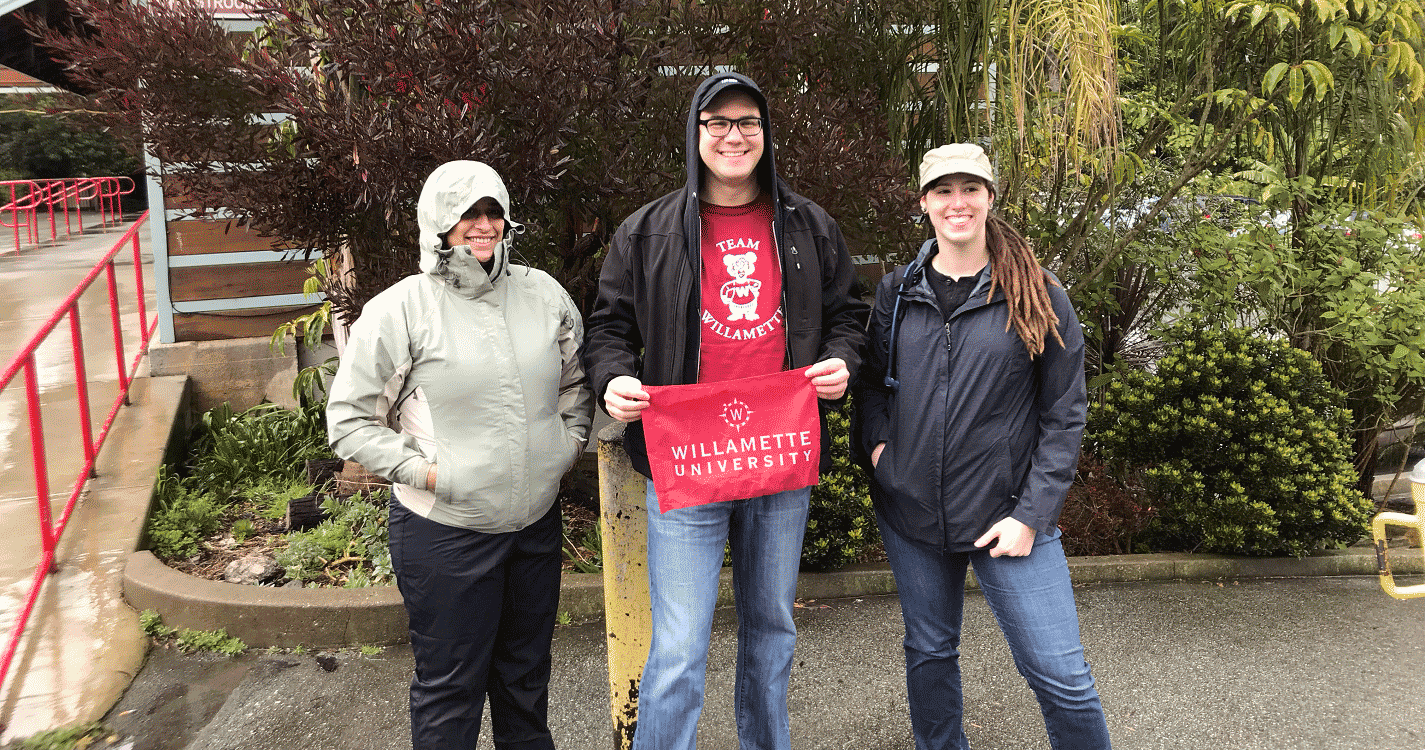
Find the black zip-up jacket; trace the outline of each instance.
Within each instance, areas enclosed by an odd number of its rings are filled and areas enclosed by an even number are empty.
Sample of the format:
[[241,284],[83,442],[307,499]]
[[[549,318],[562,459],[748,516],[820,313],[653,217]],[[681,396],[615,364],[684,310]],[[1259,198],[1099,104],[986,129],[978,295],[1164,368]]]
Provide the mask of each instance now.
[[[646,385],[696,384],[699,370],[701,245],[698,195],[702,165],[698,149],[698,114],[716,94],[729,86],[745,88],[757,100],[763,118],[764,153],[756,171],[763,190],[771,194],[774,210],[773,234],[781,264],[788,369],[800,368],[831,357],[843,359],[854,379],[858,367],[867,307],[856,295],[855,270],[837,223],[818,205],[790,190],[776,175],[773,154],[773,132],[764,95],[751,80],[734,73],[712,75],[700,85],[690,104],[686,133],[686,186],[646,204],[623,222],[614,235],[602,268],[596,301],[588,319],[581,355],[600,409],[609,382],[620,375],[634,376]],[[646,476],[650,474],[641,422],[633,422],[625,432],[625,447],[635,468]],[[823,417],[821,470],[829,468],[829,441]]]
[[[1075,473],[1086,414],[1082,330],[1064,289],[1051,283],[1048,290],[1064,346],[1048,335],[1043,354],[1033,359],[1017,333],[1007,329],[1008,307],[1001,289],[989,299],[990,266],[982,270],[970,298],[946,320],[923,270],[935,249],[935,239],[926,242],[914,262],[883,278],[878,288],[862,368],[853,392],[856,415],[852,450],[872,476],[872,499],[883,520],[901,536],[926,547],[948,552],[964,552],[995,523],[1010,516],[1045,534],[1054,528]],[[889,342],[897,298],[901,301],[893,356]],[[887,444],[875,468],[871,469],[869,454],[881,441]],[[888,373],[898,385],[887,383]]]

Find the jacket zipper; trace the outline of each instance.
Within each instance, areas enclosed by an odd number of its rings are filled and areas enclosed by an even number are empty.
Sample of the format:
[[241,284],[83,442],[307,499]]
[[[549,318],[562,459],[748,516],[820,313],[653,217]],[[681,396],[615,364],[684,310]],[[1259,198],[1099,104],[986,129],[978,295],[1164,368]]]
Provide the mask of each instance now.
[[[904,296],[907,300],[925,303],[935,315],[945,316],[940,309],[938,299],[931,293],[921,290],[921,284],[928,285],[928,277],[923,276],[920,283],[906,290]],[[935,509],[939,531],[939,548],[942,553],[946,552],[949,546],[947,540],[948,527],[945,516],[945,502],[938,494]],[[942,446],[939,457],[941,477],[945,475],[945,445],[948,428],[949,392],[947,388],[940,412],[942,421]],[[942,327],[945,339],[946,363],[945,380],[949,380],[952,350],[950,320],[945,320]]]
[[[949,420],[949,408],[950,395],[948,385],[953,367],[953,351],[951,325],[950,319],[945,319],[943,325],[946,356],[946,369],[945,378],[947,385],[941,410],[942,426],[942,445],[940,458],[942,483],[947,471],[945,463],[945,457],[948,440]],[[936,507],[940,531],[941,552],[948,550],[948,525],[945,515],[945,503],[943,497],[938,497]],[[938,312],[938,302],[932,305]]]
[[690,284],[689,293],[696,301],[693,314],[695,318],[693,346],[694,370],[693,383],[697,383],[701,376],[701,339],[702,327],[700,318],[702,310],[701,301],[701,214],[698,193],[695,189],[693,195],[694,204],[699,206],[695,226],[697,251],[693,255],[693,278]]

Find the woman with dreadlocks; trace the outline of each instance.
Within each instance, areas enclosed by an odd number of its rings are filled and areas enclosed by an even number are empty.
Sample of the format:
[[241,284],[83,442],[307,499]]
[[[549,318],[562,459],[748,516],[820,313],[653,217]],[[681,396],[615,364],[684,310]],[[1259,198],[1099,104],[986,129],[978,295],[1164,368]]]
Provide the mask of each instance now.
[[920,165],[920,205],[936,232],[911,263],[884,278],[879,287],[856,393],[856,450],[870,474],[877,518],[899,593],[906,629],[904,642],[910,712],[917,750],[962,750],[970,746],[964,732],[959,647],[967,566],[973,565],[978,584],[1006,637],[1016,665],[1037,696],[1053,749],[1098,750],[1111,747],[1103,711],[1082,647],[1068,568],[1056,523],[1075,470],[1086,414],[1082,332],[1067,296],[1056,279],[1038,263],[1024,238],[991,211],[996,192],[991,163],[979,145],[954,143],[928,151]]

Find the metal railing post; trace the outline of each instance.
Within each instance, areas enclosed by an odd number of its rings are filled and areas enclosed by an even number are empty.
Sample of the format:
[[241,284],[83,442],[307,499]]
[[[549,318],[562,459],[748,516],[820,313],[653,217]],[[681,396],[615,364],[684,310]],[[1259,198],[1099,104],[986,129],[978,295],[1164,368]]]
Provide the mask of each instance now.
[[1388,595],[1400,599],[1425,597],[1425,584],[1397,586],[1391,570],[1386,533],[1387,526],[1399,526],[1414,530],[1422,545],[1421,554],[1425,556],[1425,459],[1415,466],[1410,476],[1415,513],[1381,512],[1372,521],[1372,532],[1376,550],[1378,574],[1382,588]]
[[600,529],[602,541],[604,587],[611,717],[614,750],[628,750],[631,746],[637,715],[639,686],[651,639],[651,615],[647,560],[646,479],[633,468],[623,447],[624,424],[617,422],[599,431],[598,462],[600,485]]
[[19,210],[17,195],[17,191],[18,185],[14,184],[9,186],[10,190],[10,200],[8,204],[10,211],[14,229],[14,241],[16,253],[21,247],[19,232],[19,227],[20,223],[18,217]]
[[125,406],[129,404],[128,393],[129,382],[126,372],[123,348],[123,339],[120,314],[118,304],[118,298],[116,276],[112,256],[106,264],[106,276],[112,325],[113,340],[120,385]]
[[[146,328],[142,322],[147,320],[146,313],[145,290],[143,272],[141,246],[138,232],[133,232],[132,239],[133,264],[135,271],[135,281],[137,310],[142,329]],[[146,348],[148,337],[146,330],[141,336],[141,346]]]
[[54,530],[49,502],[48,470],[45,449],[41,408],[34,353],[30,352],[24,365],[24,370],[32,454],[32,462],[36,492],[37,509],[43,550],[52,551],[55,546]]
[[79,307],[76,303],[70,309],[72,355],[75,370],[76,396],[86,464],[91,467],[87,474],[90,479],[97,476],[93,467],[96,457],[96,451],[93,438],[91,417],[88,394],[87,379],[81,328]]

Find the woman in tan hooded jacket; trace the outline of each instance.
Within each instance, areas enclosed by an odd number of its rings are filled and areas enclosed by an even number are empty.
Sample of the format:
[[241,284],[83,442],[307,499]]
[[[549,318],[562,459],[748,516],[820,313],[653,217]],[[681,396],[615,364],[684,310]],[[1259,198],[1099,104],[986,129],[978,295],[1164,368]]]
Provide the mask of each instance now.
[[390,524],[392,562],[408,613],[416,668],[411,690],[413,748],[474,748],[488,692],[496,745],[553,749],[547,724],[549,652],[559,593],[561,518],[555,499],[560,478],[583,452],[592,418],[592,397],[576,353],[583,337],[581,318],[568,294],[546,273],[508,262],[510,238],[523,227],[509,220],[509,195],[495,170],[475,161],[454,161],[437,168],[425,182],[419,201],[421,272],[401,280],[369,301],[354,324],[330,392],[327,414],[332,450],[393,482]]

